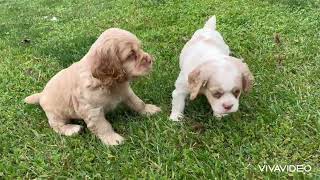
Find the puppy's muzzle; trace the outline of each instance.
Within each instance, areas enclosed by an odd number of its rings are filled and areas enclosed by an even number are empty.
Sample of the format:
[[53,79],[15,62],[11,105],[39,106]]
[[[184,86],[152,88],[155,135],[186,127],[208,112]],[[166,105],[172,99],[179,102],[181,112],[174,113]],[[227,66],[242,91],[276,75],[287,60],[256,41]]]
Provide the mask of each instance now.
[[151,65],[154,61],[154,58],[150,55],[147,53],[145,53],[142,59],[142,63],[147,65]]
[[231,110],[231,109],[233,106],[233,104],[223,104],[223,106],[226,111]]

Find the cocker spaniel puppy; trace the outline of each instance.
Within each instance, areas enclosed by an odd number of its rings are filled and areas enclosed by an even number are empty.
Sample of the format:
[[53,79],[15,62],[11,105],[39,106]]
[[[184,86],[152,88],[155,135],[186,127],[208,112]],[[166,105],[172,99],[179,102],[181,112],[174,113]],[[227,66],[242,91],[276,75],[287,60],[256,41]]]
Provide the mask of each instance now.
[[239,98],[242,91],[246,92],[251,88],[253,81],[253,77],[247,65],[239,59],[229,56],[230,53],[229,48],[218,31],[216,31],[216,19],[214,15],[206,23],[202,29],[197,30],[189,41],[185,45],[180,55],[180,65],[181,71],[175,83],[175,89],[172,94],[172,109],[170,119],[174,121],[178,121],[182,118],[185,105],[185,98],[189,93],[191,101],[196,98],[198,94],[203,94],[207,97],[215,116],[220,117],[238,110],[239,102]]
[[132,90],[129,82],[137,77],[145,75],[152,69],[153,59],[150,55],[141,49],[140,42],[136,36],[129,32],[121,29],[111,28],[102,33],[84,57],[80,61],[73,64],[69,67],[60,71],[48,82],[42,92],[34,94],[26,98],[25,102],[31,104],[40,104],[47,116],[50,125],[57,133],[68,136],[76,134],[83,128],[79,125],[73,124],[69,124],[70,119],[83,119],[89,130],[99,137],[104,144],[111,145],[118,145],[125,139],[115,132],[110,124],[105,117],[105,113],[115,108],[121,101],[134,110],[142,114],[149,115],[159,112],[160,108],[151,104],[145,104]]

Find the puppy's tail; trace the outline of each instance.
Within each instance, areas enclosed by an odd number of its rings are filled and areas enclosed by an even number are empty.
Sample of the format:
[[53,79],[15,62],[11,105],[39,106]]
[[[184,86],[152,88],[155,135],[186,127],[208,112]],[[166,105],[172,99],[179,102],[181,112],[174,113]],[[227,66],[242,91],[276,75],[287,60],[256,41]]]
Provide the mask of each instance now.
[[209,20],[205,23],[204,28],[212,29],[215,30],[216,28],[216,16],[211,16],[213,17],[209,18]]
[[39,104],[40,98],[41,97],[41,93],[37,93],[32,95],[31,95],[25,98],[24,101],[29,104]]

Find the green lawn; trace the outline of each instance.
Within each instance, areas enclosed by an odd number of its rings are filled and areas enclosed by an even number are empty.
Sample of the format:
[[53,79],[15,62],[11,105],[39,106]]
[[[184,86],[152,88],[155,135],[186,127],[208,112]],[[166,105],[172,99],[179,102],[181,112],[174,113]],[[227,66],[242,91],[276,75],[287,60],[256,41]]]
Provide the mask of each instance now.
[[[320,6],[320,0],[179,0],[117,0],[0,0],[0,174],[0,179],[20,177],[31,178],[68,178],[139,178],[163,179],[172,178],[179,179],[236,178],[269,179],[279,178],[286,179],[291,176],[299,178],[320,178]],[[115,129],[126,138],[125,144],[115,147],[104,146],[87,128],[83,134],[72,137],[66,137],[56,134],[49,126],[44,113],[39,107],[24,104],[23,99],[28,95],[41,90],[49,79],[57,72],[82,58],[100,33],[110,27],[119,27],[131,31],[142,40],[145,50],[155,56],[156,62],[153,73],[142,81],[135,82],[133,88],[138,95],[147,102],[160,105],[164,112],[149,118],[141,116],[121,106],[114,112],[107,114]],[[168,121],[171,105],[171,93],[174,88],[174,82],[179,72],[178,57],[183,46],[196,29],[200,28],[211,15],[217,15],[218,27],[235,56],[244,58],[254,75],[256,81],[252,93],[242,97],[239,111],[228,117],[219,120],[213,117],[205,98],[200,98],[186,107],[186,121],[182,123]],[[310,165],[312,169],[310,173],[261,172],[259,166],[266,165]],[[280,44],[274,39],[276,32],[280,38]],[[59,19],[51,22],[53,16]]]

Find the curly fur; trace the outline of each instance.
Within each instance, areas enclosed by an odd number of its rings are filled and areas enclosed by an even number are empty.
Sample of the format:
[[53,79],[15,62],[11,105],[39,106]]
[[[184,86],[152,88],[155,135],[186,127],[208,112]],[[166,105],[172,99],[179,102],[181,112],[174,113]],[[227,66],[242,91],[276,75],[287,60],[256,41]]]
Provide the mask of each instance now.
[[117,83],[121,83],[126,81],[127,79],[127,75],[125,70],[122,66],[122,63],[119,57],[119,51],[117,45],[119,44],[114,43],[114,40],[110,38],[110,39],[106,40],[105,45],[106,46],[100,47],[96,50],[97,57],[96,55],[96,58],[92,60],[94,61],[91,68],[92,74],[92,76],[100,80],[103,85],[109,87],[111,87]]
[[153,62],[150,55],[144,52],[140,47],[140,43],[137,37],[131,33],[122,29],[112,28],[102,33],[95,43],[91,47],[89,51],[82,59],[56,74],[47,84],[41,93],[37,93],[24,99],[26,103],[35,104],[40,104],[47,116],[50,125],[57,133],[70,136],[78,133],[82,127],[75,124],[69,124],[69,119],[83,119],[90,131],[102,140],[102,142],[108,145],[116,145],[121,143],[124,139],[114,131],[111,125],[105,118],[105,112],[109,111],[115,108],[121,101],[134,110],[142,114],[150,115],[159,112],[160,108],[150,104],[146,104],[133,92],[128,81],[136,77],[144,75],[151,70]]

